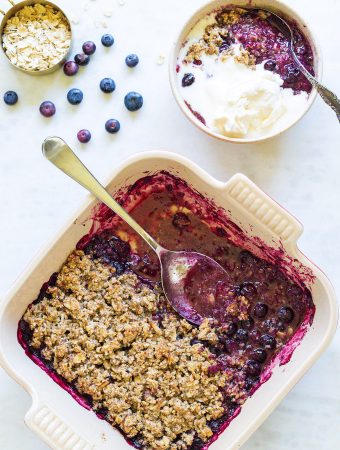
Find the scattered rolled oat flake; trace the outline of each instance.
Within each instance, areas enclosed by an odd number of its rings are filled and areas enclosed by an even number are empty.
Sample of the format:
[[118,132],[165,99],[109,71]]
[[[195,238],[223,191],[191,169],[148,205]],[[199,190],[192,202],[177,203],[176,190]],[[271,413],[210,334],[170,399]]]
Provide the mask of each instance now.
[[83,6],[83,10],[86,11],[89,9],[89,4],[87,3],[86,2]]
[[59,63],[68,52],[71,42],[71,32],[69,24],[64,14],[60,11],[48,5],[37,4],[30,6],[25,6],[21,9],[13,16],[9,18],[4,28],[2,39],[4,51],[11,62],[18,67],[25,70],[36,71],[46,70]]
[[166,58],[164,54],[160,54],[157,59],[157,64],[159,65],[163,65],[165,61]]
[[112,15],[113,11],[111,10],[105,10],[103,13],[104,16],[109,18],[113,16]]
[[124,6],[126,2],[125,0],[118,0],[118,4],[121,6]]
[[73,17],[69,20],[71,20],[71,23],[76,25],[79,24],[80,20],[78,17]]

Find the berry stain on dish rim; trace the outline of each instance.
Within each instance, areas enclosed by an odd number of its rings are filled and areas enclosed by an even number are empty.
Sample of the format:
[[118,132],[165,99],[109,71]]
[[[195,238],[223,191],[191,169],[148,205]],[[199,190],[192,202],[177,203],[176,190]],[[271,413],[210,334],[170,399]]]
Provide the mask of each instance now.
[[[182,239],[182,245],[189,245],[202,240],[216,252],[216,257],[222,258],[225,264],[230,263],[232,272],[233,255],[235,251],[245,263],[243,270],[254,269],[255,278],[260,274],[266,278],[262,285],[277,282],[276,277],[291,292],[295,310],[293,314],[289,313],[289,308],[282,310],[282,303],[277,303],[275,311],[279,311],[279,316],[288,321],[288,325],[278,325],[287,330],[290,322],[294,321],[295,330],[284,338],[278,352],[272,349],[272,339],[261,337],[265,349],[258,353],[258,361],[263,361],[263,353],[271,355],[256,378],[251,377],[246,398],[250,397],[259,387],[269,379],[275,366],[288,363],[294,351],[303,338],[313,320],[315,308],[307,286],[313,285],[314,277],[312,271],[289,257],[281,245],[276,248],[268,246],[260,238],[247,236],[241,228],[232,221],[229,214],[182,180],[165,172],[156,172],[138,180],[133,185],[122,188],[115,194],[115,198],[141,223],[152,235],[153,225],[157,227],[159,215],[169,209],[172,215],[163,219],[163,230],[157,238],[162,241],[167,235],[172,242]],[[132,248],[135,238],[117,216],[104,205],[100,204],[94,208],[91,218],[92,228],[78,243],[77,248],[81,250],[91,249],[105,257],[109,262],[111,253],[107,253],[107,239],[113,238],[112,230],[118,230]],[[22,320],[18,329],[18,339],[28,356],[80,404],[87,409],[92,410],[92,398],[81,393],[54,370],[53,364],[47,364],[30,346],[28,337],[31,332]],[[157,278],[157,269],[149,255],[145,255],[143,243],[138,243],[136,255],[133,251],[128,267],[146,284],[152,286]],[[266,300],[270,311],[255,301],[250,305],[254,317],[244,322],[243,329],[247,335],[253,331],[255,336],[258,327],[263,331],[264,322],[270,327],[274,318],[271,301]],[[241,405],[236,404],[227,415],[212,422],[213,435],[208,441],[188,446],[188,450],[207,449],[228,426],[233,419],[241,412]],[[215,358],[212,362],[211,371],[223,371],[223,355],[228,356],[227,352],[238,354],[235,348],[237,336],[236,340],[227,338],[227,344],[231,346],[230,350],[219,355],[211,350]],[[50,280],[42,287],[40,295],[33,305],[42,301],[49,286],[55,286],[57,274],[53,274]],[[252,282],[244,282],[241,275],[240,287],[251,299],[253,289]],[[248,361],[248,372],[257,374],[259,363]],[[129,444],[141,449],[139,442],[130,438],[118,427]],[[240,340],[238,344],[247,354],[247,359],[254,348],[248,350]],[[107,420],[105,411],[94,411],[99,418]],[[270,287],[261,291],[261,297],[266,294],[273,295]],[[267,276],[263,268],[274,270],[274,275]],[[259,291],[262,283],[254,282]],[[122,265],[118,263],[118,270],[125,270]],[[225,247],[214,247],[225,242]],[[175,210],[173,205],[179,205],[179,210]],[[281,338],[276,337],[278,344]],[[256,348],[262,344],[254,344]]]

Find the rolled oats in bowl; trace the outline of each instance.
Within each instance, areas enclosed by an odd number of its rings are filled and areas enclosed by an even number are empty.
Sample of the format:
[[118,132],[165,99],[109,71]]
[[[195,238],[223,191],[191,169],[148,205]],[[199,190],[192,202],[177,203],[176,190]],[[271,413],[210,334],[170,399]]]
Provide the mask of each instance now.
[[11,63],[22,70],[30,72],[41,72],[49,70],[53,68],[61,62],[66,56],[70,48],[71,42],[71,28],[68,20],[62,11],[51,5],[38,3],[30,6],[25,6],[20,9],[11,17],[7,21],[4,27],[2,35],[2,45],[5,52]]

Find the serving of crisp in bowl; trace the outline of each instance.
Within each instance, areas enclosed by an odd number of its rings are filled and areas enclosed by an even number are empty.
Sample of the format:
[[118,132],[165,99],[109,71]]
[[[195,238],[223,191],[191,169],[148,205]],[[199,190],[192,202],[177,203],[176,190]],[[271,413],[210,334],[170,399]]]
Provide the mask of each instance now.
[[232,2],[212,1],[196,11],[180,31],[171,54],[170,67],[170,82],[175,98],[181,109],[191,122],[210,135],[229,142],[243,143],[261,141],[275,136],[290,128],[308,111],[316,96],[316,91],[297,66],[290,50],[290,38],[282,33],[271,11],[285,19],[293,29],[295,53],[308,71],[319,79],[322,68],[320,50],[311,29],[297,13],[285,4],[277,0],[273,1],[259,0],[254,1],[241,0]]

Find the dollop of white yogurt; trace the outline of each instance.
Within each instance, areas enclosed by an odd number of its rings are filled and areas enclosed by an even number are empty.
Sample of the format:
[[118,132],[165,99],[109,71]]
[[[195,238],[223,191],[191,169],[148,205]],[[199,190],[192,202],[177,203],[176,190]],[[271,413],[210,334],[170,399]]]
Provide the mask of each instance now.
[[[188,64],[181,64],[178,79],[183,98],[189,104],[193,111],[198,112],[205,120],[207,126],[216,132],[223,135],[236,138],[254,138],[263,137],[282,130],[296,120],[304,111],[309,96],[305,91],[295,95],[292,89],[282,88],[283,81],[280,76],[264,68],[264,63],[251,67],[239,62],[231,55],[225,58],[214,55],[201,55],[202,65]],[[192,85],[183,87],[181,83],[184,73],[194,73],[195,80]],[[179,57],[180,61],[184,60],[190,41],[182,49]],[[237,43],[235,45],[234,54],[238,53]]]

